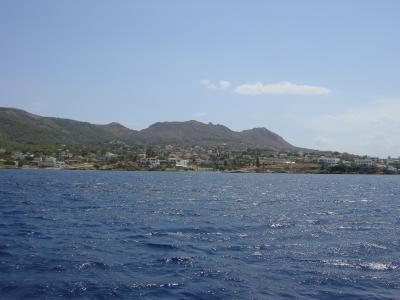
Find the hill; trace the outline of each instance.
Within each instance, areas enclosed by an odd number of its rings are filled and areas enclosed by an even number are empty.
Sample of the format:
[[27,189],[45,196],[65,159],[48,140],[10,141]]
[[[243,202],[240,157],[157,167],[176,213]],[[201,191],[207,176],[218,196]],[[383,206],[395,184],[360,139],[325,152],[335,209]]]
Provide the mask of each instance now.
[[138,133],[138,137],[149,143],[176,144],[197,144],[201,145],[208,144],[239,143],[240,141],[235,133],[228,128],[222,125],[207,124],[192,120],[193,121],[179,122],[158,122],[143,130]]
[[208,145],[218,144],[237,145],[242,145],[262,148],[281,149],[290,149],[295,148],[278,135],[264,128],[256,128],[239,132],[233,131],[224,125],[208,123],[207,124],[192,120],[184,122],[162,122],[156,123],[145,129],[137,133],[137,137],[144,142],[152,144],[165,144]]
[[286,141],[280,136],[273,132],[272,132],[265,128],[253,128],[255,129],[246,130],[239,132],[240,136],[243,143],[252,145],[258,148],[263,148],[284,149],[289,149],[296,148],[290,144]]
[[100,145],[114,140],[118,140],[130,144],[155,144],[162,145],[166,144],[187,145],[237,145],[281,150],[295,148],[278,135],[264,128],[256,128],[239,132],[233,131],[222,125],[209,123],[207,124],[196,121],[176,122],[159,122],[139,131],[129,129],[116,122],[104,125],[99,125],[67,119],[38,116],[19,109],[11,108],[0,108],[0,143],[4,144],[25,145],[41,145],[41,146],[62,144],[73,145]]
[[47,117],[43,117],[29,113],[23,110],[8,108],[0,108],[0,140],[4,143],[11,143],[25,145],[43,145],[66,144],[74,145],[75,144],[87,144],[91,145],[104,143],[123,135],[115,130],[113,124],[105,125],[96,125],[85,122],[76,121],[67,119]]

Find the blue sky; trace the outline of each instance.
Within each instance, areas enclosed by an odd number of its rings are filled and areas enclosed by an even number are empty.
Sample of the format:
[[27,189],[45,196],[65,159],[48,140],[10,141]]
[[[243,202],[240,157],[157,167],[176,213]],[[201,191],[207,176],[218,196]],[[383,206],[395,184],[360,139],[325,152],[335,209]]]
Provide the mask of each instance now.
[[154,1],[0,1],[0,105],[21,108],[37,114],[62,117],[99,123],[117,121],[130,128],[141,129],[156,121],[191,120],[224,124],[235,130],[266,126],[297,146],[344,151],[360,154],[400,156],[400,0],[358,1],[310,1]]

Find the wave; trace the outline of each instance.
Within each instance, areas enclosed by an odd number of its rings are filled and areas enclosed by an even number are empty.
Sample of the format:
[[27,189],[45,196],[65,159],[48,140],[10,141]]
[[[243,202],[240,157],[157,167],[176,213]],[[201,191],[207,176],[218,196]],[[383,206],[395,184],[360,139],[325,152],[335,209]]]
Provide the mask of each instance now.
[[80,266],[76,267],[80,270],[87,269],[100,269],[105,270],[110,268],[110,266],[104,263],[100,262],[92,261],[87,261],[89,262],[84,262],[78,265]]
[[185,265],[189,265],[193,264],[194,261],[192,257],[176,256],[178,257],[168,257],[158,260],[160,262],[166,264],[170,264]]
[[374,262],[355,262],[343,260],[321,260],[322,263],[328,265],[342,267],[354,268],[358,269],[380,271],[395,270],[399,269],[400,266],[392,263]]

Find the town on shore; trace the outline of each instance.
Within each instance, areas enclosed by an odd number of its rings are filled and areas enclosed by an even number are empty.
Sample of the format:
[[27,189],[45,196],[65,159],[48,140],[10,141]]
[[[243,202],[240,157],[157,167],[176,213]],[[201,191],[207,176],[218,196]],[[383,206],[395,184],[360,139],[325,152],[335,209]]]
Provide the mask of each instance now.
[[0,168],[40,168],[82,170],[126,170],[137,171],[141,170],[158,171],[176,171],[181,170],[204,171],[218,171],[248,173],[252,172],[263,173],[313,173],[318,174],[322,173],[345,174],[398,174],[400,167],[400,158],[382,158],[352,155],[352,154],[327,151],[327,152],[311,150],[275,150],[246,148],[240,149],[224,145],[214,146],[179,146],[175,145],[155,146],[132,146],[119,142],[114,142],[105,147],[90,149],[85,147],[61,145],[57,148],[28,150],[16,150],[0,147]]

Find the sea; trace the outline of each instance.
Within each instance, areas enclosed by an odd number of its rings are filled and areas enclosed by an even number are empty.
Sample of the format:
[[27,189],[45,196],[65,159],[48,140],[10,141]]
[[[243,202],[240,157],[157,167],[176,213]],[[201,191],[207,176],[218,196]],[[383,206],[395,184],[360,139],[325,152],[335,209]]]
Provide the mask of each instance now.
[[154,172],[35,170],[0,170],[0,299],[400,299],[400,176],[275,174],[235,174],[212,172]]

